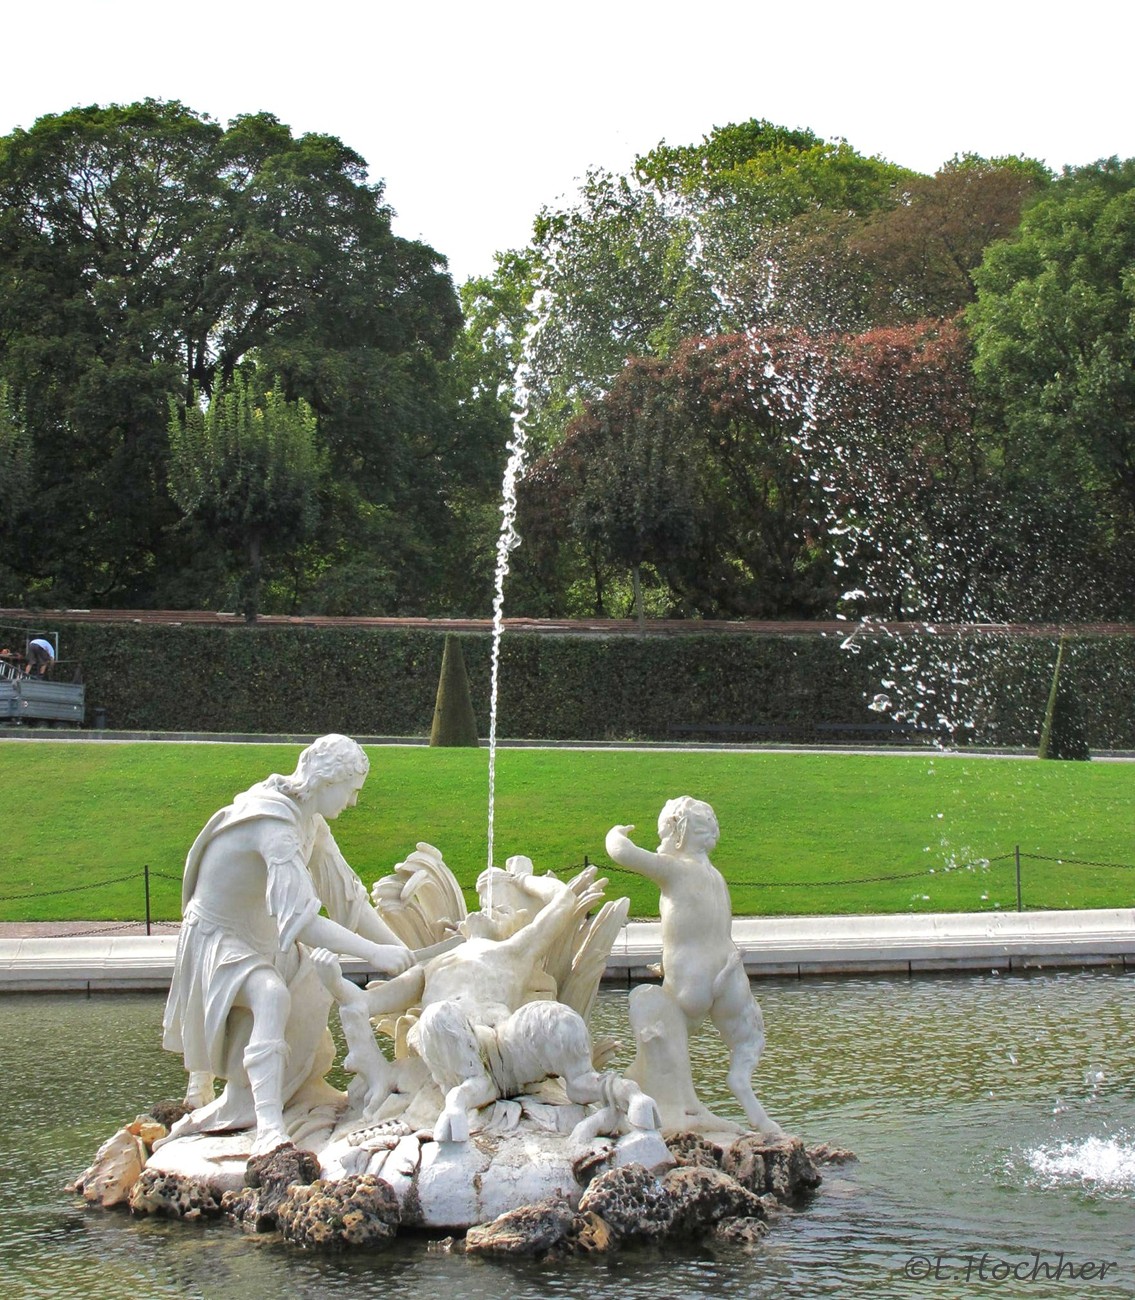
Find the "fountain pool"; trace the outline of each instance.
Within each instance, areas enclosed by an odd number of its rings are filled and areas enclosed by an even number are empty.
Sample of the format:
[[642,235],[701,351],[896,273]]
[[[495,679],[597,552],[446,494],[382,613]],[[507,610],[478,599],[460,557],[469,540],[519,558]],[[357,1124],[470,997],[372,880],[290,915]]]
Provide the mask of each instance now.
[[[87,1208],[62,1190],[114,1128],[159,1095],[179,1095],[184,1079],[177,1058],[160,1050],[160,995],[16,995],[0,1000],[5,1077],[0,1174],[0,1293],[8,1300],[117,1294],[141,1297],[386,1296],[395,1285],[400,1300],[609,1294],[624,1297],[839,1297],[996,1295],[1111,1297],[1132,1295],[1135,1277],[1135,973],[1080,973],[760,982],[770,1042],[756,1079],[770,1110],[806,1139],[850,1146],[860,1162],[825,1170],[825,1188],[804,1212],[780,1221],[764,1245],[750,1254],[723,1247],[629,1251],[600,1261],[505,1265],[428,1252],[412,1239],[382,1254],[313,1258],[235,1234],[227,1226],[172,1223]],[[709,1105],[729,1110],[719,1038],[710,1031],[691,1043],[699,1086]],[[625,996],[605,990],[594,1017],[599,1030],[625,1032]],[[1078,1276],[1083,1264],[1109,1265],[1103,1276]]]

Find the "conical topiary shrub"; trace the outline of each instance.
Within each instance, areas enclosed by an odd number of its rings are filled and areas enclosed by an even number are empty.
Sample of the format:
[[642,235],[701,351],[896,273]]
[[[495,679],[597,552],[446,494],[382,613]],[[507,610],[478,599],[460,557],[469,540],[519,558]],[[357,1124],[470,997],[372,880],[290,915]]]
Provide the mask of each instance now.
[[479,742],[476,720],[471,698],[470,686],[460,642],[456,635],[446,634],[442,662],[430,739],[430,746],[478,746]]
[[1039,759],[1090,760],[1090,752],[1085,732],[1079,697],[1065,666],[1065,639],[1060,639],[1049,696],[1041,732],[1038,754]]

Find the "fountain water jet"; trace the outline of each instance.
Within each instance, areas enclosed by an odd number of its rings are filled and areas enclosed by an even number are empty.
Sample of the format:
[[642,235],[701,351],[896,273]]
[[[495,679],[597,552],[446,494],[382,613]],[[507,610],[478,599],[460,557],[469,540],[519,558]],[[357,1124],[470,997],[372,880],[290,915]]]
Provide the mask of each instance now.
[[[533,318],[526,331],[521,347],[521,356],[514,373],[513,434],[507,445],[508,456],[502,482],[501,526],[497,541],[494,587],[491,654],[487,826],[487,869],[494,867],[495,793],[500,655],[503,632],[504,586],[509,571],[510,557],[521,541],[516,525],[518,487],[526,469],[528,444],[527,429],[530,400],[530,357],[535,340],[547,318],[543,297],[537,296]],[[487,907],[493,908],[491,873]]]
[[527,438],[524,423],[525,416],[522,412],[516,417],[513,437],[508,444],[509,454],[502,486],[502,522],[497,545],[493,607],[490,690],[490,718],[488,776],[487,867],[494,867],[495,782],[496,767],[500,655],[503,630],[504,584],[509,570],[509,557],[521,541],[516,529],[517,487],[525,468],[527,449]]

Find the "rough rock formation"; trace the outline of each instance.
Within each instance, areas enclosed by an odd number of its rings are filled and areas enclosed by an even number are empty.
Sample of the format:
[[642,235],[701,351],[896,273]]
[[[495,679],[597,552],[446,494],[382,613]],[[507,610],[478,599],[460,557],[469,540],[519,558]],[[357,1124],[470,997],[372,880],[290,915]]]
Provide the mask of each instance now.
[[678,1166],[694,1165],[715,1168],[721,1168],[723,1148],[700,1134],[692,1132],[682,1132],[667,1139],[667,1146]]
[[131,1190],[129,1198],[130,1211],[139,1215],[153,1215],[191,1220],[204,1217],[215,1217],[221,1214],[221,1199],[216,1189],[204,1180],[184,1177],[148,1168],[143,1170]]
[[749,1135],[737,1140],[723,1152],[721,1169],[746,1188],[758,1195],[771,1194],[784,1204],[794,1203],[819,1186],[822,1181],[800,1138],[784,1136],[772,1139]]
[[553,1257],[606,1252],[629,1244],[674,1239],[708,1239],[748,1249],[761,1241],[768,1230],[768,1220],[786,1206],[800,1202],[821,1181],[799,1138],[747,1136],[724,1149],[696,1134],[685,1133],[670,1140],[671,1153],[679,1163],[669,1170],[653,1173],[640,1165],[628,1164],[598,1174],[583,1193],[576,1212],[564,1197],[550,1198],[469,1229],[464,1244],[468,1253],[504,1257]]
[[388,1184],[370,1175],[354,1175],[335,1182],[318,1180],[308,1185],[293,1185],[277,1211],[277,1222],[284,1239],[293,1244],[309,1248],[362,1247],[372,1248],[388,1244],[397,1235],[400,1219],[398,1200]]
[[276,1229],[279,1208],[288,1197],[293,1186],[314,1184],[320,1175],[319,1161],[312,1153],[285,1143],[264,1155],[249,1158],[245,1173],[245,1186],[239,1191],[225,1193],[222,1204],[224,1212],[247,1232],[259,1233]]
[[826,1143],[811,1144],[807,1149],[807,1153],[814,1165],[822,1165],[826,1164],[839,1165],[856,1161],[858,1157],[849,1149]]
[[769,1230],[768,1221],[758,1218],[739,1217],[722,1219],[714,1225],[712,1237],[717,1241],[734,1247],[751,1248],[761,1243]]
[[659,1181],[642,1166],[628,1165],[604,1172],[593,1181],[580,1199],[580,1212],[593,1212],[604,1220],[619,1240],[656,1240],[668,1234],[673,1218],[673,1205]]
[[148,1115],[168,1131],[180,1119],[187,1114],[191,1113],[191,1108],[182,1100],[165,1099],[157,1102],[149,1108]]
[[724,1219],[743,1218],[766,1219],[766,1211],[760,1197],[720,1170],[698,1165],[690,1165],[668,1171],[660,1180],[660,1185],[671,1206],[672,1217],[668,1236],[698,1237]]
[[469,1229],[465,1238],[466,1253],[500,1257],[515,1256],[539,1257],[550,1253],[569,1236],[576,1216],[569,1202],[563,1198],[550,1199],[503,1214],[488,1224],[475,1226]]

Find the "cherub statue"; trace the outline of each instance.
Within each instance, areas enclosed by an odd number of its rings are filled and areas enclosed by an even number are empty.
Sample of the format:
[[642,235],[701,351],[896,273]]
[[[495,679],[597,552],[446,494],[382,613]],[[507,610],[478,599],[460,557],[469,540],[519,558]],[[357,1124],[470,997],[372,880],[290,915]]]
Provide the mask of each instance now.
[[[709,1016],[731,1052],[728,1084],[752,1127],[765,1134],[781,1133],[755,1096],[750,1079],[762,1052],[765,1039],[762,1013],[751,991],[740,953],[731,939],[731,900],[725,881],[708,857],[718,841],[719,829],[713,809],[707,803],[685,796],[667,802],[658,820],[659,848],[653,852],[637,847],[629,838],[634,826],[614,826],[606,836],[606,851],[614,862],[655,882],[659,886],[662,935],[663,1001],[654,1000],[664,1013],[667,1001],[677,1007],[686,1023],[681,1029],[692,1031]],[[655,1083],[632,1070],[628,1073],[653,1093]],[[640,1038],[640,1060],[648,1057]],[[665,1092],[665,1081],[660,1080],[657,1092]],[[692,1082],[685,1091],[693,1097]]]

